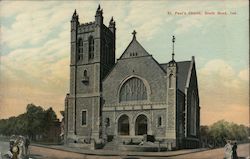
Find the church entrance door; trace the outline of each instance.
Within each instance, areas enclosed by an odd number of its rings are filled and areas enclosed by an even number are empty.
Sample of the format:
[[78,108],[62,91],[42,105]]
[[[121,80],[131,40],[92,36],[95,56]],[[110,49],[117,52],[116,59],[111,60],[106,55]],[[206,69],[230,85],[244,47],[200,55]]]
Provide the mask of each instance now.
[[121,135],[129,135],[129,119],[127,115],[122,115],[118,120],[118,134]]
[[144,115],[139,115],[136,120],[135,125],[135,135],[142,135],[147,134],[147,127],[148,129],[147,122],[147,117]]

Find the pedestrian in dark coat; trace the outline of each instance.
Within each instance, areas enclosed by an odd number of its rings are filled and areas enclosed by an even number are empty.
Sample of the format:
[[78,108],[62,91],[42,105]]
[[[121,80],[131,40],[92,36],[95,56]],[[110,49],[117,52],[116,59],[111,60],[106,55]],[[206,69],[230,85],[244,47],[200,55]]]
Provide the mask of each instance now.
[[235,142],[232,148],[232,159],[238,159],[237,154],[237,143]]
[[26,137],[25,140],[25,155],[28,155],[28,148],[30,144],[30,141],[28,137]]

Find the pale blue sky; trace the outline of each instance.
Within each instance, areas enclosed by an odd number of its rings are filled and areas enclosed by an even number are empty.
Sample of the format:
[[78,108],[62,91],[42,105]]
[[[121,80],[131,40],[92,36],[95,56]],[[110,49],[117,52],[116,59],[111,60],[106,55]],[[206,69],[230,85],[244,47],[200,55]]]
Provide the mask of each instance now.
[[[248,120],[247,114],[248,104],[248,50],[249,46],[248,27],[248,0],[226,1],[215,0],[193,1],[171,1],[122,1],[118,2],[112,1],[101,1],[97,2],[91,1],[38,1],[34,2],[28,1],[0,2],[1,31],[0,88],[0,118],[4,118],[24,112],[27,104],[32,102],[47,107],[52,105],[57,112],[63,109],[63,100],[69,86],[69,55],[70,19],[75,8],[77,10],[81,23],[93,21],[96,9],[100,2],[104,12],[104,23],[107,24],[112,15],[116,22],[117,32],[116,55],[118,59],[132,38],[131,32],[135,29],[137,33],[137,39],[144,47],[160,63],[165,63],[170,60],[172,48],[171,39],[174,34],[176,38],[175,49],[175,57],[176,61],[189,60],[195,55],[198,75],[202,112],[201,120],[202,124],[210,124],[215,121],[221,119],[232,121],[233,112],[238,111],[236,122],[247,124]],[[229,15],[204,15],[204,11],[226,11]],[[200,11],[203,15],[174,15],[178,12]],[[214,119],[208,119],[212,113],[219,113]],[[236,15],[230,15],[229,12],[236,12]],[[172,15],[167,14],[171,11]]]

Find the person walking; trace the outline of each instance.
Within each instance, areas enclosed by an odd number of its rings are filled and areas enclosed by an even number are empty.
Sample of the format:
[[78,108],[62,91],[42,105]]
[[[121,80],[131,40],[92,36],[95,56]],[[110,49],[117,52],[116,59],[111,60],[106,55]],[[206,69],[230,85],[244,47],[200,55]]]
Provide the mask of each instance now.
[[28,148],[30,144],[30,139],[29,141],[28,135],[25,139],[25,154],[27,157],[28,153]]
[[224,146],[225,152],[225,159],[232,159],[232,148],[231,141],[229,140],[227,140],[227,144]]
[[236,141],[233,145],[232,150],[232,159],[238,159],[237,152],[237,144]]

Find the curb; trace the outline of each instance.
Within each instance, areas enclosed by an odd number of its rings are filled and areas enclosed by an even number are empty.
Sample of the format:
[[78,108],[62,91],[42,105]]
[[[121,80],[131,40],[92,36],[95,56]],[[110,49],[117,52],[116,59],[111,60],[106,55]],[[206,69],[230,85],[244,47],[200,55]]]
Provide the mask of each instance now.
[[61,148],[53,147],[45,145],[35,144],[31,144],[31,146],[47,148],[57,150],[63,151],[76,153],[81,154],[89,155],[102,156],[133,156],[150,157],[172,157],[176,156],[189,154],[193,153],[206,151],[211,149],[205,148],[198,150],[187,152],[180,153],[174,154],[154,154],[154,152],[151,153],[153,154],[146,154],[142,152],[141,154],[138,154],[138,152],[134,154],[128,151],[120,151],[123,152],[119,154],[115,150],[114,153],[106,153],[98,152],[98,150],[94,152],[80,152],[76,150],[63,149]]
[[40,147],[46,148],[50,149],[63,151],[76,153],[88,155],[104,156],[120,156],[120,155],[115,153],[113,154],[106,154],[96,153],[92,152],[94,153],[88,152],[80,152],[76,150],[63,149],[61,148],[52,147],[45,145],[35,144],[31,144],[31,146]]

